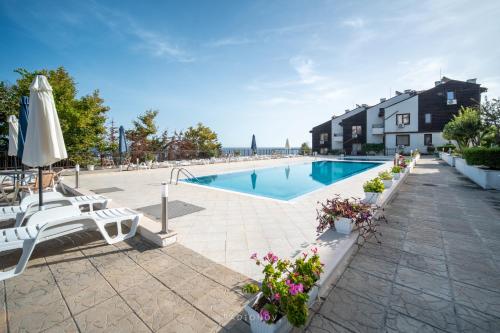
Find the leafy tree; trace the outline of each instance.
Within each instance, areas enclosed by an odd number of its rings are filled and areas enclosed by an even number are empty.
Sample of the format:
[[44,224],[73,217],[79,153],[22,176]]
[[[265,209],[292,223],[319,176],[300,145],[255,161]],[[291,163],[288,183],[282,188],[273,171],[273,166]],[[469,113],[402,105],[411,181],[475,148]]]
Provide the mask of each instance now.
[[189,127],[184,134],[184,139],[192,143],[196,151],[198,156],[211,157],[219,155],[222,147],[221,143],[218,142],[218,135],[208,127],[203,125],[202,123],[198,123],[196,127]]
[[494,139],[493,141],[496,145],[500,145],[500,98],[489,100],[485,96],[485,100],[480,107],[481,118],[484,124],[488,129],[488,135],[493,135]]
[[16,91],[14,86],[2,81],[0,84],[0,136],[8,136],[8,125],[7,120],[10,115],[14,115],[18,116],[19,110],[19,99],[17,99]]
[[[15,72],[20,76],[12,87],[8,91],[14,96],[10,97],[14,104],[6,109],[11,111],[4,111],[3,106],[1,112],[16,114],[18,113],[18,104],[21,96],[29,96],[29,88],[33,80],[37,74],[42,74],[46,76],[53,90],[54,101],[58,114],[69,158],[75,162],[82,163],[91,157],[91,148],[101,148],[104,141],[106,114],[110,107],[104,106],[104,100],[100,97],[98,89],[91,94],[76,98],[77,92],[75,80],[69,74],[63,66],[53,70],[44,69],[31,72],[25,69],[16,69]],[[0,87],[7,85],[3,82]]]
[[454,116],[452,120],[446,124],[443,130],[443,137],[448,140],[455,140],[457,143],[460,150],[462,150],[470,146],[478,146],[480,143],[480,138],[483,127],[479,111],[477,109],[470,107],[461,107],[459,114]]
[[151,155],[155,150],[155,135],[158,129],[155,123],[155,119],[158,114],[158,110],[148,110],[143,114],[138,116],[137,119],[133,123],[133,129],[126,131],[126,136],[130,143],[131,154],[133,159],[138,158],[152,159]]
[[311,149],[307,143],[305,142],[303,143],[302,144],[300,148],[300,154],[302,155],[306,155],[310,154]]

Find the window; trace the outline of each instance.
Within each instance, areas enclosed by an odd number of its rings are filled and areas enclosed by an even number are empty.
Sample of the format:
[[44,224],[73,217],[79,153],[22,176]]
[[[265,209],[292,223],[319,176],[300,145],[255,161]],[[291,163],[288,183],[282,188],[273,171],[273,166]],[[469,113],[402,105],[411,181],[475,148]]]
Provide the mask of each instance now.
[[427,146],[431,146],[432,144],[432,134],[424,134],[424,145]]
[[426,113],[425,116],[425,122],[426,124],[430,124],[432,121],[432,114],[430,113]]
[[447,94],[447,105],[456,105],[457,103],[456,98],[455,100],[455,95],[453,91],[448,91]]
[[409,146],[410,144],[410,136],[408,135],[396,135],[396,145],[399,146]]
[[320,144],[323,144],[327,142],[328,140],[328,133],[321,133],[320,136]]
[[354,126],[352,126],[352,137],[354,138],[362,134],[362,126],[356,125]]
[[396,125],[409,125],[410,123],[410,114],[408,113],[404,114],[397,114],[396,117]]

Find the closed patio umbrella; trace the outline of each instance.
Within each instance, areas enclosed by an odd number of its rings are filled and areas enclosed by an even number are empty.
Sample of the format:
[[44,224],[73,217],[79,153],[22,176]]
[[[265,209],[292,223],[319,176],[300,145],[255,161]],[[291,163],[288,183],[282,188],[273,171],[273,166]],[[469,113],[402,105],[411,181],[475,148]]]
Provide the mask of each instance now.
[[257,147],[255,135],[253,133],[251,145],[251,149],[254,155],[255,154],[257,153]]
[[289,154],[290,146],[288,138],[287,137],[285,145],[285,149],[287,150],[287,154]]
[[[18,142],[18,126],[19,126],[17,118],[13,115],[12,115],[8,117],[9,131],[9,139],[8,152],[8,156],[17,156]],[[17,159],[15,157],[14,161],[16,171],[17,169]]]
[[22,160],[23,164],[33,167],[38,167],[39,181],[39,206],[42,210],[43,202],[42,167],[50,165],[63,159],[67,158],[67,154],[57,112],[55,105],[51,87],[46,77],[42,75],[37,75],[32,83],[30,87],[29,112],[28,124]]
[[19,159],[22,159],[23,155],[25,139],[26,139],[26,133],[28,125],[29,103],[29,98],[26,96],[22,96],[20,100],[20,107],[18,121],[19,125],[18,136],[18,142],[17,155]]
[[17,119],[15,116],[11,115],[8,119],[9,129],[9,141],[8,152],[8,156],[17,156],[18,142],[18,128],[19,124]]
[[128,149],[126,141],[124,126],[120,126],[119,129],[119,148],[120,162],[120,166],[122,162],[122,155],[127,153]]

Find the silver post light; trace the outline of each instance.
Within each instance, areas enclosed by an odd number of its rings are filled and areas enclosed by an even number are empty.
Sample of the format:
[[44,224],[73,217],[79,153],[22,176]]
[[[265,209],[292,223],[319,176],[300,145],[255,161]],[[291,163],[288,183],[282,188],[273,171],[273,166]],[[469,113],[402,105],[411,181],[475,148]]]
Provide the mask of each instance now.
[[79,178],[80,168],[79,164],[76,164],[75,167],[75,188],[79,188]]
[[161,201],[162,199],[161,210],[162,208],[161,215],[162,229],[161,233],[166,234],[168,233],[168,186],[166,182],[162,182],[161,185]]

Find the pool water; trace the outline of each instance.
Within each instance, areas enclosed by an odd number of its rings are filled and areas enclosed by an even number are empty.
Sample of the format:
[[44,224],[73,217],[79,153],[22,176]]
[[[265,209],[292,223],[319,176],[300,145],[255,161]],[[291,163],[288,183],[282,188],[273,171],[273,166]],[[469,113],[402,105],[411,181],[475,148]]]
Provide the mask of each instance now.
[[382,163],[368,162],[324,161],[317,161],[308,163],[252,170],[199,177],[195,179],[184,179],[180,181],[222,189],[287,201],[321,188],[328,186],[336,182],[380,165]]

